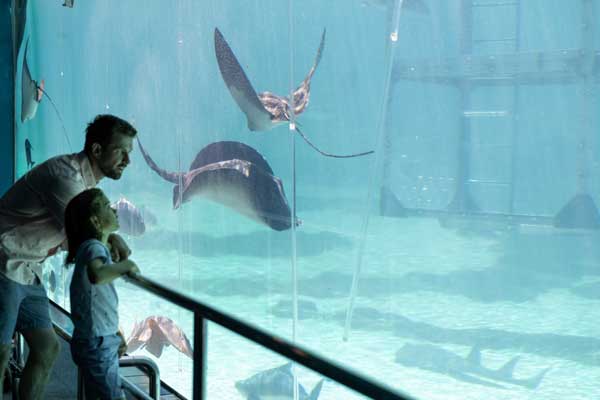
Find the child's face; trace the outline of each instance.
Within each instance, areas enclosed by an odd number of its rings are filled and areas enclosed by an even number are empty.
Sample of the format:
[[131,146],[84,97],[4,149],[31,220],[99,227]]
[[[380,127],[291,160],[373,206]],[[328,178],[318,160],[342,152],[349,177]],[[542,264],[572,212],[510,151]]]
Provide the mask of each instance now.
[[95,216],[98,221],[99,227],[103,233],[110,233],[114,232],[119,229],[119,224],[116,211],[110,206],[110,202],[106,196],[102,195],[95,200],[95,205],[99,208]]

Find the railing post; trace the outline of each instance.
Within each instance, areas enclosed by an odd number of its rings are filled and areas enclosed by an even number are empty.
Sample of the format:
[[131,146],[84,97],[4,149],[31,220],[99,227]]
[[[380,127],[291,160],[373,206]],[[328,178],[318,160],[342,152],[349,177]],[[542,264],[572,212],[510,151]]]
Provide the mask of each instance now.
[[193,400],[204,400],[206,391],[206,347],[207,327],[206,320],[203,318],[198,310],[194,310],[194,339],[193,362]]

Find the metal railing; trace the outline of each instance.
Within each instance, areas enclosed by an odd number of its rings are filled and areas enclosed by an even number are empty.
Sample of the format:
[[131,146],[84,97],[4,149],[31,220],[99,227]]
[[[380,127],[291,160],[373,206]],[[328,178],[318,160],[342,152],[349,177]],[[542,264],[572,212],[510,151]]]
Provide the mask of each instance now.
[[342,367],[326,359],[303,347],[237,319],[200,302],[184,294],[175,291],[161,284],[141,275],[127,277],[127,281],[142,289],[194,313],[193,389],[192,394],[193,400],[205,400],[206,358],[207,335],[206,322],[210,321],[301,365],[314,371],[355,391],[362,395],[379,400],[413,400],[406,395],[399,393],[390,387]]

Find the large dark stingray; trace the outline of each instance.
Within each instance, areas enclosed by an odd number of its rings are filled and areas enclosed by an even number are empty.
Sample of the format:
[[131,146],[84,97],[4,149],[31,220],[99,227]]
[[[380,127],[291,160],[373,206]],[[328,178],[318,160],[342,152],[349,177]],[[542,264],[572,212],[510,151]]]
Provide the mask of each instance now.
[[[248,128],[252,131],[266,131],[283,122],[290,121],[291,115],[290,98],[277,95],[268,91],[257,94],[232,50],[219,30],[215,28],[214,36],[216,57],[221,74],[232,96],[247,118]],[[325,42],[326,31],[324,30],[314,63],[308,74],[300,85],[293,91],[293,114],[297,116],[305,110],[309,102],[311,79],[320,61]],[[324,152],[314,145],[302,132],[296,124],[294,128],[311,147],[323,155],[330,157],[343,158],[356,157],[373,153],[372,151],[348,155],[337,155]]]
[[273,175],[273,171],[263,156],[254,149],[242,143],[231,141],[215,142],[203,148],[197,155],[187,172],[168,172],[156,165],[138,140],[141,152],[146,162],[159,176],[175,185],[173,191],[173,206],[176,210],[181,204],[191,200],[194,196],[201,196],[231,208],[239,213],[248,217],[277,231],[285,230],[291,228],[291,214],[281,180]]

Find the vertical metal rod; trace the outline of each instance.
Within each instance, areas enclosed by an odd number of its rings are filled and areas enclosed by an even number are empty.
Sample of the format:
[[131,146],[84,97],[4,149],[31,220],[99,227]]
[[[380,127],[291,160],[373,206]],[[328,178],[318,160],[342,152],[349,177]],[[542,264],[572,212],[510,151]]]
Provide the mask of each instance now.
[[593,125],[593,88],[594,48],[594,33],[593,29],[594,23],[594,8],[591,0],[581,0],[582,12],[581,18],[582,47],[584,54],[582,62],[583,79],[581,80],[582,90],[582,100],[580,112],[580,125],[577,130],[578,134],[577,141],[577,194],[587,194],[589,191],[589,182],[588,141],[590,129]]
[[198,311],[194,311],[194,339],[193,362],[193,383],[192,396],[193,400],[204,400],[206,392],[206,357],[207,335],[207,327],[206,320],[202,317]]
[[393,66],[395,49],[398,41],[398,32],[403,0],[395,0],[392,12],[391,24],[388,28],[388,34],[385,58],[386,66],[386,70],[382,95],[382,102],[380,106],[380,113],[377,122],[377,138],[375,155],[376,160],[369,178],[368,193],[365,214],[361,227],[360,241],[358,245],[356,265],[355,265],[346,314],[343,335],[343,340],[347,341],[349,337],[353,312],[358,289],[358,285],[361,272],[365,245],[369,223],[374,189],[376,185],[385,161],[382,156],[384,144],[386,114],[390,94],[391,76]]
[[[471,128],[470,122],[465,118],[464,111],[470,108],[470,102],[472,86],[470,82],[464,78],[459,81],[458,91],[459,89],[461,97],[460,123],[459,126],[460,130],[457,148],[457,161],[456,184],[454,198],[448,206],[448,210],[463,212],[476,211],[478,208],[471,197],[468,185],[468,181],[470,174]],[[472,56],[473,51],[473,13],[471,0],[461,0],[461,31],[460,40],[461,56],[466,57]]]
[[[292,308],[293,312],[292,335],[292,341],[294,344],[297,340],[298,310],[298,279],[297,264],[296,217],[297,202],[296,155],[296,148],[295,105],[294,92],[295,88],[294,75],[294,23],[293,0],[288,0],[288,23],[289,45],[289,101],[290,107],[289,114],[290,118],[289,125],[289,129],[291,133],[292,169],[292,200],[291,243],[292,285]],[[293,390],[293,400],[299,400],[299,387],[296,373],[295,372],[296,365],[292,362]]]
[[[520,99],[521,95],[519,80],[515,80],[513,88],[513,105],[511,122],[512,122],[511,155],[511,173],[509,191],[509,202],[508,213],[513,215],[514,211],[515,184],[517,177],[517,160],[518,150],[519,126],[520,120],[519,115]],[[515,7],[516,28],[515,37],[515,54],[519,54],[521,47],[521,4],[520,0],[516,0]]]

